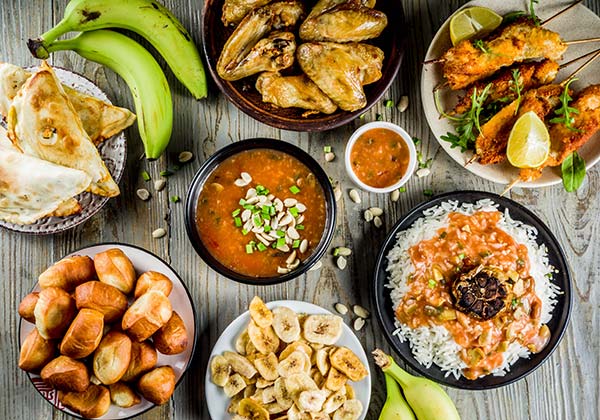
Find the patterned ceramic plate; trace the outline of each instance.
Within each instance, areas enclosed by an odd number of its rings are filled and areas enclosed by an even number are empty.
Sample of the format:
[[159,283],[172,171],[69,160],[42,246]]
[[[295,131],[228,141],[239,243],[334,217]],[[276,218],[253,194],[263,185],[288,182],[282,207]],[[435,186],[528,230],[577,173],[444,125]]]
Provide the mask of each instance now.
[[[349,382],[356,392],[356,399],[360,400],[363,406],[363,411],[358,420],[365,420],[369,406],[371,393],[371,374],[367,357],[361,343],[348,325],[343,324],[343,333],[335,345],[347,347],[355,353],[366,367],[368,372],[367,377],[359,382]],[[229,420],[233,417],[227,412],[230,400],[223,391],[212,382],[210,368],[207,368],[205,379],[205,392],[207,407],[212,420]],[[250,319],[249,311],[246,311],[234,320],[222,333],[212,350],[209,360],[216,355],[221,354],[225,351],[234,351],[236,339],[245,329]],[[270,309],[283,306],[290,308],[297,313],[314,314],[331,314],[331,312],[319,306],[306,302],[290,300],[282,300],[266,303]]]
[[[184,352],[176,355],[166,355],[158,353],[157,366],[170,365],[175,371],[177,387],[188,368],[194,355],[196,340],[196,318],[195,311],[190,294],[181,278],[168,264],[150,252],[132,245],[113,243],[104,243],[80,249],[64,257],[76,255],[87,255],[93,258],[97,254],[111,248],[117,248],[122,250],[132,262],[138,275],[147,271],[157,271],[167,276],[173,282],[173,288],[169,297],[172,307],[181,317],[187,329],[188,345]],[[141,403],[129,408],[121,408],[113,404],[105,415],[99,418],[105,420],[121,420],[135,416],[147,411],[156,405],[142,398]],[[36,390],[49,402],[56,408],[74,417],[81,418],[73,412],[62,405],[58,400],[58,392],[53,388],[45,384],[41,379],[39,375],[27,373]],[[19,327],[19,343],[22,344],[27,336],[33,329],[34,324],[21,320]],[[39,284],[36,284],[32,291],[40,291]]]
[[[82,211],[78,214],[66,217],[49,217],[41,219],[31,225],[21,225],[0,221],[0,226],[18,232],[33,234],[55,234],[72,228],[84,222],[95,214],[108,202],[109,198],[95,195],[88,192],[84,192],[76,196],[82,207]],[[99,152],[114,180],[119,183],[125,169],[127,150],[125,132],[121,133],[106,140],[99,147]],[[100,99],[106,102],[111,103],[106,94],[97,86],[87,78],[71,71],[54,67],[56,74],[62,83],[79,91]],[[33,71],[37,68],[28,68],[29,71]]]

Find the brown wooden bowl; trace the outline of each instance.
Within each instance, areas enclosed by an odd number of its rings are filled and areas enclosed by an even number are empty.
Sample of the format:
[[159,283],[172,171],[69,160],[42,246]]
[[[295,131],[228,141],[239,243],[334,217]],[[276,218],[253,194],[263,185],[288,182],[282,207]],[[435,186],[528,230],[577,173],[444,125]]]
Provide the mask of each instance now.
[[[221,79],[216,70],[217,61],[225,43],[233,31],[234,27],[225,27],[221,20],[223,0],[206,0],[202,18],[203,48],[210,73],[215,82],[227,99],[249,116],[275,128],[308,132],[319,132],[339,127],[358,117],[379,101],[394,79],[400,67],[404,51],[404,40],[403,31],[404,15],[401,3],[397,0],[379,0],[375,8],[385,13],[388,18],[388,25],[380,36],[367,42],[381,48],[385,53],[381,80],[364,87],[368,104],[362,109],[352,112],[339,110],[329,115],[320,113],[308,116],[301,116],[306,110],[295,108],[280,108],[262,101],[262,96],[254,87],[258,75],[232,82]],[[286,74],[300,74],[300,69],[295,66],[281,73]],[[315,0],[304,0],[308,12],[316,2]]]

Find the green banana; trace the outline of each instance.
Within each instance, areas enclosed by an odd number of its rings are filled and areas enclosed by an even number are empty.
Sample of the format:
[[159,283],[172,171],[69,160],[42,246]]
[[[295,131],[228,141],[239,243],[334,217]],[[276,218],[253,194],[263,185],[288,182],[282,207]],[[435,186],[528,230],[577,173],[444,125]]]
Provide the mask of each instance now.
[[137,33],[149,41],[165,60],[175,75],[197,100],[207,96],[206,76],[199,52],[188,32],[172,13],[158,2],[151,0],[71,0],[65,9],[64,18],[53,28],[36,39],[30,39],[28,45],[31,52],[36,58],[45,59],[49,56],[48,46],[64,34],[71,31],[83,32],[93,30],[109,28],[120,28],[130,30]]
[[400,386],[398,384],[392,377],[392,376],[386,373],[385,375],[387,396],[386,400],[379,417],[379,420],[415,420],[415,417],[410,407],[404,398],[400,390]]
[[376,363],[384,372],[394,378],[402,387],[406,399],[416,416],[418,420],[460,420],[460,417],[454,404],[445,391],[436,383],[428,379],[411,375],[402,369],[397,365],[392,357],[386,354],[381,349],[376,349],[373,354]]
[[72,39],[57,41],[46,46],[49,53],[64,50],[72,50],[87,59],[108,67],[120,75],[127,83],[134,99],[140,136],[144,144],[146,157],[151,160],[159,157],[167,146],[171,136],[173,123],[173,107],[170,89],[162,69],[150,53],[139,44],[126,36],[116,32],[107,30],[97,30],[82,33]]

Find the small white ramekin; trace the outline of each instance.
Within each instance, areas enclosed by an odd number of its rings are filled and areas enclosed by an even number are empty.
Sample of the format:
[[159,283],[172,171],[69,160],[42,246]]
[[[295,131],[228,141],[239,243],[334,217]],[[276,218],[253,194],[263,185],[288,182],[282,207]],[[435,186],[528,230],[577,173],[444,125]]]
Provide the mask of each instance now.
[[[411,136],[403,129],[399,126],[389,122],[375,121],[366,124],[357,129],[348,140],[345,151],[345,167],[348,174],[354,183],[363,190],[376,193],[388,193],[397,189],[404,185],[410,178],[414,172],[417,164],[417,153]],[[361,181],[353,171],[350,158],[352,149],[355,143],[360,136],[367,131],[376,128],[384,128],[399,134],[405,142],[409,151],[409,162],[406,172],[400,180],[394,184],[383,188],[378,188],[370,186]]]

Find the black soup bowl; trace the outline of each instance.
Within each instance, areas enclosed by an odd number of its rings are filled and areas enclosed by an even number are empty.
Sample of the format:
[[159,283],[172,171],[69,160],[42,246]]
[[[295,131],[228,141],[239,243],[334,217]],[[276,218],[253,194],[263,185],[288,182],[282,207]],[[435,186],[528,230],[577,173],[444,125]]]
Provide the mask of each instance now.
[[[206,160],[194,176],[188,191],[186,201],[186,228],[188,236],[195,250],[206,263],[218,273],[237,282],[254,285],[268,285],[286,282],[303,274],[319,261],[326,251],[332,239],[334,233],[336,216],[336,208],[334,192],[329,179],[322,167],[307,153],[298,147],[284,141],[266,138],[254,138],[233,143],[219,150]],[[259,277],[242,274],[231,269],[223,264],[210,253],[203,242],[197,228],[196,220],[198,200],[206,182],[217,167],[225,160],[244,151],[255,149],[264,149],[277,151],[285,153],[295,158],[305,165],[315,176],[324,193],[326,218],[320,241],[313,250],[312,254],[307,258],[295,269],[287,273],[269,277]]]

